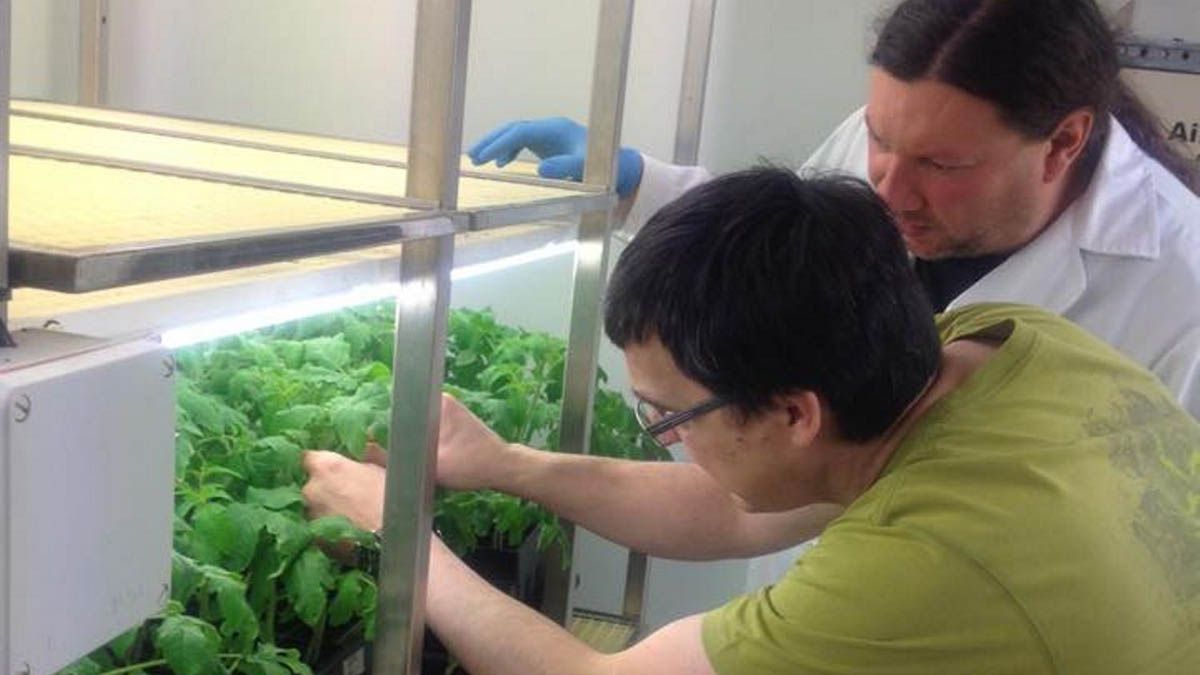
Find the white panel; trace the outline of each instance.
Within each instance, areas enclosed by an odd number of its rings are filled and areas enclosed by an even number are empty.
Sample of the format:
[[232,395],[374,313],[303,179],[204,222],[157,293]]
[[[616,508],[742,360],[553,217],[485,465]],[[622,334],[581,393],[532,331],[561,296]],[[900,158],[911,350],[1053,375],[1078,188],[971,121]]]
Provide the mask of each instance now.
[[[7,460],[9,543],[6,560],[10,649],[5,672],[53,673],[158,611],[168,599],[172,532],[174,405],[173,382],[164,369],[165,351],[152,342],[145,341],[104,348],[4,374],[0,379],[0,399],[5,417],[4,454]],[[27,401],[28,414],[19,411],[16,403]]]
[[746,560],[732,560],[709,562],[690,562],[653,558],[649,562],[647,580],[647,591],[643,609],[642,626],[646,633],[656,630],[677,619],[717,608],[743,592],[746,581]]
[[635,3],[622,138],[622,144],[631,146],[657,157],[669,160],[673,155],[682,75],[685,56],[687,29],[691,0],[644,0]]
[[79,0],[12,0],[11,88],[13,96],[69,101],[74,101],[77,92],[78,60]]
[[576,528],[573,552],[571,601],[572,609],[578,608],[615,615],[622,615],[628,556],[628,550],[582,528]]
[[[348,0],[334,4],[320,0],[209,0],[199,3],[188,0],[110,0],[110,106],[390,142],[407,142],[415,19],[415,0]],[[464,129],[464,147],[495,126],[514,119],[563,115],[582,121],[587,116],[599,3],[595,0],[475,0],[473,8]],[[673,141],[689,0],[658,0],[635,5],[623,143],[669,158]],[[40,50],[41,58],[52,58],[55,50]],[[75,54],[75,42],[67,42],[63,47]]]
[[598,0],[478,0],[473,3],[464,124],[464,148],[492,128],[510,120],[559,115],[582,121],[587,117],[599,5]]
[[208,0],[199,3],[192,0],[110,0],[110,106],[336,135],[400,142],[407,140],[415,16],[415,0],[346,0],[332,3],[321,0]]
[[1167,135],[1185,155],[1200,162],[1200,74],[1130,69],[1124,69],[1121,74],[1124,79],[1159,118],[1166,128]]
[[865,103],[867,59],[873,39],[872,20],[894,2],[888,0],[722,0],[717,3],[701,149],[701,165],[721,172],[745,167],[764,158],[789,165],[799,165],[848,113]]
[[[473,5],[472,32],[464,127],[464,147],[468,147],[491,128],[512,120],[562,115],[583,122],[588,112],[599,3],[595,0],[564,2],[557,0],[476,0]],[[689,0],[658,0],[635,3],[621,142],[658,157],[671,157],[683,63]]]
[[1179,39],[1187,42],[1200,43],[1200,8],[1195,0],[1135,0],[1131,32],[1136,35],[1161,39]]

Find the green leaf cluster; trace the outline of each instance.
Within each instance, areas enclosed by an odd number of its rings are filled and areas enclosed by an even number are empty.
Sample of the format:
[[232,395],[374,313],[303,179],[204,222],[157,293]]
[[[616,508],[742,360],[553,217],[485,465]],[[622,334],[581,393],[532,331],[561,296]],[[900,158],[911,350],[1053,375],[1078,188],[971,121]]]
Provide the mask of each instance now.
[[[368,440],[387,445],[395,311],[390,303],[379,303],[233,337],[178,352],[174,543],[171,603],[165,612],[62,671],[71,675],[103,673],[156,673],[273,675],[306,674],[325,648],[373,638],[377,597],[375,579],[330,555],[332,541],[374,546],[374,538],[340,517],[306,521],[300,488],[306,478],[300,464],[301,448],[326,448],[360,459]],[[503,325],[490,312],[458,310],[449,315],[445,386],[505,439],[550,449],[557,447],[565,346],[560,339]],[[535,535],[540,549],[568,544],[555,516],[533,504],[498,492],[438,492],[434,525],[451,547],[462,554],[481,544],[515,547]],[[666,454],[645,437],[621,395],[597,389],[591,447],[599,455],[661,460]]]

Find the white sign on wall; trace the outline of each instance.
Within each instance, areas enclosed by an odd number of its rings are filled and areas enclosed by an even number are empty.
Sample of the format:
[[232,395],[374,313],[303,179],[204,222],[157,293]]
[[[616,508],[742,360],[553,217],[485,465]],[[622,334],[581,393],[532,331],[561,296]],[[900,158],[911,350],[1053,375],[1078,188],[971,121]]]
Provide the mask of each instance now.
[[1200,74],[1161,71],[1127,68],[1122,72],[1125,80],[1160,119],[1164,126],[1167,137],[1188,156],[1200,163]]

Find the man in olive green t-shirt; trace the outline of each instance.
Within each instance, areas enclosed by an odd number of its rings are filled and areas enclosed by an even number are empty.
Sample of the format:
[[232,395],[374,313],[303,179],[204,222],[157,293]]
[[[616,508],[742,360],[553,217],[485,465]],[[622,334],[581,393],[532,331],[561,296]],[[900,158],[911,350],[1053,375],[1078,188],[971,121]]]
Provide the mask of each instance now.
[[1200,436],[1197,426],[1153,376],[1065,320],[1026,306],[978,305],[938,317],[942,344],[972,338],[996,345],[994,353],[972,376],[925,412],[896,449],[876,481],[827,527],[819,542],[779,583],[707,614],[703,633],[706,652],[721,675],[784,673],[1200,673]]
[[[693,463],[646,463],[552,453],[504,442],[452,398],[443,400],[437,478],[450,489],[492,488],[529,498],[600,535],[656,556],[695,559],[747,557],[792,546],[826,528],[819,543],[778,584],[704,615],[682,618],[617,654],[601,654],[481,581],[435,538],[430,553],[426,613],[430,626],[472,674],[832,675],[1197,675],[1200,671],[1200,427],[1150,374],[1066,321],[1035,309],[1009,305],[971,306],[935,319],[888,212],[866,184],[847,178],[801,178],[784,169],[758,169],[715,178],[660,210],[623,252],[613,274],[605,309],[605,332],[624,352],[643,428],[663,445],[681,444]],[[380,527],[383,469],[326,453],[309,453],[305,493],[312,514],[343,513],[368,530]]]

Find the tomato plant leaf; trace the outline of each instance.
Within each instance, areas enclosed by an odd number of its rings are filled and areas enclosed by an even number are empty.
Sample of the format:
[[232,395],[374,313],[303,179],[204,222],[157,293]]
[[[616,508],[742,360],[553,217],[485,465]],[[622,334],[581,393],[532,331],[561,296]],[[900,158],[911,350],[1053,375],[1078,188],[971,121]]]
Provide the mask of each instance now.
[[173,552],[172,557],[171,586],[171,598],[186,605],[203,580],[203,575],[196,561],[178,552]]
[[277,566],[269,572],[269,578],[275,579],[282,574],[289,563],[302,551],[308,546],[312,539],[309,526],[297,517],[289,514],[272,512],[266,517],[265,526],[274,539],[274,547],[277,554]]
[[325,611],[327,603],[327,591],[334,586],[334,576],[331,560],[318,549],[311,546],[302,552],[285,575],[285,587],[297,616],[308,626],[316,626]]
[[240,671],[249,675],[312,675],[311,669],[301,661],[299,652],[294,649],[284,649],[268,644],[262,644],[255,653],[247,657]]
[[174,673],[181,675],[211,675],[223,672],[218,657],[221,638],[216,629],[207,622],[195,617],[183,615],[176,615],[165,618],[155,633],[155,642]]
[[294,506],[303,506],[303,499],[300,488],[296,485],[286,485],[273,488],[248,487],[246,495],[246,502],[250,504],[257,504],[274,511],[286,510]]
[[322,541],[333,542],[348,540],[361,544],[368,545],[374,545],[374,535],[355,526],[344,516],[337,515],[324,517],[311,521],[309,525],[313,537]]
[[331,626],[339,626],[346,623],[356,616],[361,616],[364,608],[364,595],[374,590],[369,578],[360,571],[355,570],[341,576],[337,584],[336,592],[329,606],[329,622]]
[[216,596],[222,619],[220,629],[221,634],[229,640],[234,651],[243,652],[250,650],[259,633],[259,623],[254,611],[249,605],[246,595],[246,584],[238,577],[218,568],[206,569],[206,582],[211,593]]
[[341,446],[354,458],[361,459],[363,454],[368,436],[368,430],[375,418],[376,410],[367,402],[350,399],[340,399],[331,403],[330,419]]
[[[227,506],[209,503],[198,508],[193,519],[197,543],[203,542],[204,562],[219,562],[229,569],[240,572],[245,569],[253,557],[258,544],[260,532],[266,521],[266,512],[260,507],[239,503],[234,503]],[[219,554],[219,561],[210,560],[212,549]]]

